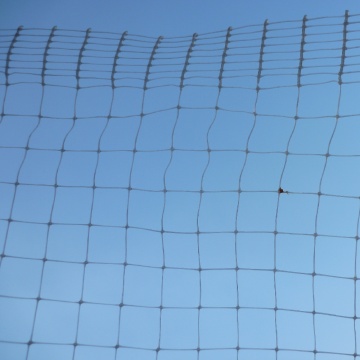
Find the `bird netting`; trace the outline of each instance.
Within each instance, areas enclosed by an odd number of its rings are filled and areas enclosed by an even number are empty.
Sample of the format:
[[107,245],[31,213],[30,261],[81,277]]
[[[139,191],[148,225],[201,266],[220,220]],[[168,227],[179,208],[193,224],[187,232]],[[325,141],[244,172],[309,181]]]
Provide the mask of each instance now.
[[183,37],[149,37],[125,33],[20,28],[0,31],[0,262],[0,354],[3,359],[52,360],[114,359],[170,360],[256,360],[356,359],[358,355],[358,252],[360,200],[360,14],[275,22]]

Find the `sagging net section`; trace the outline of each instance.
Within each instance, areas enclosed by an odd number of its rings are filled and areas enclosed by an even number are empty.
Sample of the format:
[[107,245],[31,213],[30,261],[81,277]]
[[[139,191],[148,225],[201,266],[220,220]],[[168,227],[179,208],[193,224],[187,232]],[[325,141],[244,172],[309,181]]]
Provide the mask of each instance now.
[[141,359],[148,360],[256,360],[359,359],[358,256],[360,193],[360,16],[347,13],[343,16],[266,23],[204,34],[172,38],[56,29],[17,29],[0,31],[0,114],[0,357],[4,359],[119,360]]

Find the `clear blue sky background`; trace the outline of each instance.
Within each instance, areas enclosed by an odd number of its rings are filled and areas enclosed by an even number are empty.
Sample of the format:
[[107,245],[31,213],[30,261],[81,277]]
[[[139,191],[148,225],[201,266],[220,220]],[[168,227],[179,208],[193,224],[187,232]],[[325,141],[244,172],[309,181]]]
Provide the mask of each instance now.
[[0,4],[0,22],[2,28],[12,28],[21,25],[28,27],[51,27],[55,25],[62,28],[82,29],[91,28],[95,31],[103,31],[139,33],[151,36],[172,36],[187,35],[195,32],[200,33],[209,32],[226,28],[230,26],[236,27],[244,25],[262,23],[266,19],[272,22],[281,20],[298,19],[304,16],[313,17],[336,15],[343,14],[347,8],[352,14],[360,12],[360,3],[356,0],[320,0],[316,1],[310,0],[295,1],[281,0],[256,0],[248,1],[226,0],[222,1],[212,0],[154,0],[150,1],[140,0],[98,0],[78,1],[66,0],[62,1],[48,0],[2,0]]
[[[200,111],[181,109],[173,146],[185,150],[206,149],[208,140],[212,150],[236,148],[237,152],[176,151],[169,166],[171,132],[177,113],[180,71],[176,72],[175,86],[147,90],[143,110],[145,115],[136,147],[144,152],[132,153],[139,116],[128,119],[120,116],[140,114],[143,89],[128,89],[119,80],[112,111],[113,119],[106,125],[112,91],[110,87],[86,88],[83,82],[75,100],[76,90],[50,86],[51,78],[43,89],[37,76],[34,83],[9,86],[5,100],[5,114],[25,116],[5,116],[0,126],[1,195],[0,248],[6,255],[0,267],[0,339],[0,356],[6,360],[216,360],[235,360],[238,356],[235,346],[242,345],[241,360],[274,360],[276,339],[274,306],[281,308],[276,317],[280,352],[277,360],[306,360],[314,358],[315,330],[318,350],[332,354],[319,354],[317,360],[347,360],[355,349],[354,314],[359,315],[353,275],[358,275],[355,237],[359,211],[358,199],[338,196],[359,196],[359,158],[330,157],[320,190],[337,196],[324,196],[319,207],[317,194],[329,142],[331,153],[339,155],[359,154],[357,117],[343,117],[332,139],[339,94],[337,79],[341,55],[343,18],[336,19],[336,40],[324,47],[336,46],[335,60],[323,59],[305,64],[303,82],[332,80],[328,85],[302,87],[299,109],[300,120],[288,145],[296,112],[297,86],[260,91],[256,110],[261,114],[278,116],[260,116],[252,133],[256,78],[263,21],[301,20],[295,26],[294,75],[290,80],[296,83],[302,17],[343,16],[347,9],[351,15],[360,14],[359,1],[322,0],[316,1],[202,1],[198,0],[166,1],[34,1],[2,0],[0,4],[0,28],[53,28],[101,31],[170,37],[204,33],[260,23],[254,40],[249,41],[255,52],[252,77],[232,80],[252,89],[222,89],[218,105],[224,109],[235,109],[235,113],[218,111],[211,131],[207,132],[213,118],[218,88],[189,86],[184,89],[180,102],[183,107],[211,108]],[[359,85],[344,84],[340,110],[341,116],[359,114]],[[125,224],[130,166],[133,161],[132,187],[148,191],[131,191],[126,261],[131,264],[124,273]],[[250,153],[241,178],[242,193],[239,214],[235,218],[236,198],[230,193],[216,191],[237,189],[248,137]],[[97,188],[94,210],[90,219],[91,188],[76,188],[93,185],[100,135],[104,125],[106,129],[100,141],[101,154],[95,176]],[[302,155],[289,157],[281,181],[290,194],[281,194],[277,221],[275,215],[279,197],[278,188],[286,150]],[[194,52],[193,59],[216,54],[214,69],[219,70],[225,32],[221,32],[220,51]],[[162,238],[159,231],[163,207],[163,194],[147,190],[162,190],[165,170],[168,193],[163,219],[166,232]],[[272,41],[285,32],[275,30],[267,45],[266,66],[277,65],[282,70],[282,60],[271,61]],[[50,233],[45,223],[49,220],[57,169],[58,187]],[[259,85],[273,87],[281,83],[283,76],[264,76]],[[19,186],[12,208],[13,184],[20,167],[19,181],[28,185]],[[144,59],[148,60],[155,40],[149,40],[142,49]],[[15,221],[11,223],[6,245],[4,241],[11,207]],[[54,117],[37,123],[42,94],[42,114]],[[206,192],[198,214],[200,182]],[[259,233],[240,233],[234,241],[234,221],[240,230]],[[30,136],[30,148],[23,163],[23,149]],[[313,233],[315,220],[320,234],[315,246]],[[190,37],[179,57],[182,67]],[[65,137],[66,150],[61,160],[59,150]],[[195,236],[198,224],[201,231],[220,232]],[[170,111],[148,115],[152,111],[170,107]],[[36,344],[25,346],[31,333]],[[313,315],[314,296],[316,300],[316,328]],[[160,336],[160,347],[168,349],[155,354]],[[206,74],[218,79],[206,64]],[[138,39],[129,37],[129,44],[135,46]],[[71,129],[75,107],[78,118]],[[42,299],[35,310],[39,288]],[[62,84],[75,84],[64,76]],[[162,313],[160,330],[160,303],[166,308]],[[87,227],[89,220],[102,226]],[[168,150],[163,152],[145,152],[159,148]],[[200,46],[206,47],[207,39],[200,39]],[[157,69],[164,69],[159,55]],[[280,234],[274,239],[275,222]],[[78,51],[69,60],[77,62]],[[121,325],[119,302],[127,304],[121,310]],[[330,115],[316,121],[311,117]],[[74,350],[75,335],[80,346]],[[322,275],[313,280],[314,270]],[[144,65],[139,71],[143,77],[146,69]],[[120,332],[121,348],[116,350]],[[236,314],[237,303],[244,307]],[[126,189],[106,189],[117,185]],[[81,296],[83,301],[80,312],[78,302]],[[164,42],[161,51],[172,44]],[[282,270],[274,276],[273,267]],[[334,54],[324,49],[323,56]],[[348,82],[356,78],[346,74]],[[197,305],[203,305],[200,317]],[[166,269],[162,271],[164,253]],[[193,69],[186,74],[199,74]],[[313,256],[316,246],[316,267]],[[199,272],[199,262],[205,271]]]

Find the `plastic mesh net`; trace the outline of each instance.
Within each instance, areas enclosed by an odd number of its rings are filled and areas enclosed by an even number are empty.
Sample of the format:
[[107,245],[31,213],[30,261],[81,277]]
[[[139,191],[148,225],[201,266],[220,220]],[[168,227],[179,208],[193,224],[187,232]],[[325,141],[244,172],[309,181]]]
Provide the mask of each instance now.
[[0,353],[4,359],[53,360],[112,359],[177,360],[294,359],[358,359],[357,265],[360,204],[360,15],[341,16],[262,24],[211,33],[174,38],[53,29],[0,30],[0,102]]

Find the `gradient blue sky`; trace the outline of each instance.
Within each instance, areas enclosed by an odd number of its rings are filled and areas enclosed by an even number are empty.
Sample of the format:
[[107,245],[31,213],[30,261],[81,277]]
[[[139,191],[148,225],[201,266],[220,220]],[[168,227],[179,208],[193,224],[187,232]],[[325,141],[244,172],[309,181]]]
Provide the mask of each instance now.
[[107,0],[89,0],[85,1],[63,0],[1,0],[0,5],[0,23],[2,28],[12,28],[22,25],[26,27],[52,27],[56,25],[62,28],[82,29],[91,28],[95,31],[129,32],[152,36],[172,36],[187,35],[195,32],[200,33],[209,32],[226,28],[230,26],[236,27],[244,25],[261,23],[266,19],[272,22],[281,20],[298,19],[305,15],[312,17],[328,16],[341,14],[348,10],[353,14],[360,13],[360,3],[356,0],[303,0],[299,1],[289,0],[253,0],[249,1],[237,0]]
[[[130,203],[126,277],[123,269],[126,196],[131,158],[134,163],[132,187],[161,190],[170,153],[140,153],[126,157],[115,152],[101,154],[95,180],[101,187],[124,186],[120,191],[97,190],[94,211],[90,219],[89,201],[92,189],[76,189],[78,184],[92,186],[96,153],[87,153],[88,148],[96,152],[110,104],[111,88],[81,89],[75,101],[75,90],[55,92],[52,86],[41,87],[38,77],[32,85],[17,84],[9,88],[5,101],[5,113],[31,115],[33,119],[4,117],[0,141],[5,172],[0,175],[2,183],[15,182],[14,175],[21,166],[19,181],[28,185],[19,187],[12,217],[31,223],[11,223],[0,274],[0,315],[4,326],[0,326],[1,353],[16,360],[26,359],[28,338],[34,322],[34,341],[26,360],[68,359],[155,360],[159,335],[162,348],[182,351],[161,351],[157,360],[198,359],[197,346],[201,346],[200,360],[236,359],[237,328],[241,346],[260,351],[240,350],[245,359],[275,360],[274,306],[291,311],[278,311],[279,359],[313,359],[314,337],[312,308],[316,296],[317,350],[349,354],[359,340],[355,336],[353,314],[359,312],[353,275],[357,275],[355,238],[358,216],[358,199],[338,196],[358,196],[359,158],[330,158],[320,189],[327,194],[317,208],[317,193],[329,143],[334,154],[359,154],[357,118],[341,121],[332,140],[339,90],[337,82],[342,47],[342,19],[337,18],[336,64],[329,68],[332,84],[302,88],[299,113],[303,117],[289,143],[297,97],[296,77],[298,58],[294,60],[293,88],[259,92],[258,113],[281,115],[259,118],[249,143],[249,159],[242,176],[242,206],[236,215],[240,230],[264,232],[260,234],[238,234],[235,251],[233,229],[236,203],[229,193],[206,193],[198,215],[199,183],[206,191],[235,189],[244,157],[242,153],[212,153],[207,168],[208,153],[177,151],[166,174],[167,189],[196,191],[169,194],[163,218],[166,230],[188,234],[165,233],[163,240],[159,232],[163,203],[162,193],[133,191]],[[296,19],[343,15],[346,9],[352,14],[360,14],[360,2],[335,0],[309,1],[189,1],[18,1],[0,2],[0,23],[2,28],[26,27],[84,29],[167,37],[203,33],[245,25]],[[173,93],[166,88],[148,90],[145,97],[145,108],[141,109],[142,88],[131,91],[120,86],[115,90],[114,114],[147,113],[138,141],[138,148],[169,147],[171,130],[175,120],[179,85]],[[174,138],[174,148],[205,148],[208,139],[213,150],[236,146],[244,150],[253,120],[252,114],[239,118],[239,114],[219,112],[213,128],[208,132],[212,114],[182,109]],[[136,140],[132,126],[139,120],[112,119],[101,140],[101,149],[126,146]],[[218,101],[221,108],[252,111],[255,101],[256,63],[251,91],[228,94],[224,88]],[[218,88],[188,87],[182,95],[181,106],[215,107]],[[358,114],[358,84],[343,86],[342,115]],[[279,181],[287,149],[302,155],[289,157],[282,179],[292,194],[281,195],[276,227],[279,232],[275,248],[273,234]],[[33,184],[53,184],[56,175],[59,188],[50,233],[46,234],[46,225],[32,223],[49,221],[53,189],[27,186]],[[0,210],[2,228],[7,227],[13,185],[2,184],[3,200]],[[45,119],[32,135],[39,111],[41,94],[45,94],[42,111],[55,117],[62,111],[65,119]],[[8,156],[8,146],[18,146],[21,154],[30,135],[30,149],[22,166],[20,158]],[[65,142],[66,153],[59,164],[59,146],[72,123],[74,104],[79,119]],[[316,72],[301,80],[315,79],[319,71],[310,60],[304,69]],[[316,267],[313,261],[315,219],[320,233],[316,245]],[[354,357],[319,354],[318,360],[349,359]],[[274,87],[282,77],[264,77],[264,83]],[[206,234],[196,237],[197,224],[204,231],[219,231],[222,235]],[[165,114],[148,115],[157,105],[159,109],[174,108]],[[119,327],[119,305],[123,289],[125,305]],[[39,287],[42,297],[34,320],[33,315]],[[257,62],[262,29],[260,25],[255,49]],[[162,317],[163,333],[159,330],[160,303],[165,307]],[[78,348],[73,347],[79,310]],[[277,303],[274,290],[274,265],[280,270],[276,277]],[[123,346],[115,350],[118,330]],[[236,260],[242,269],[236,282]],[[87,232],[89,220],[99,225]],[[257,154],[256,151],[280,151],[276,154]],[[99,111],[103,119],[87,119]],[[166,256],[166,271],[161,270],[164,252]],[[313,271],[326,275],[312,280]],[[300,21],[297,25],[297,41],[301,35]],[[78,303],[84,283],[83,304]],[[199,322],[197,305],[203,305]],[[310,119],[329,114],[329,119]],[[290,354],[283,349],[299,349]],[[237,302],[244,308],[236,311]],[[274,247],[278,255],[274,264]],[[216,66],[220,67],[221,51]]]

